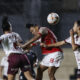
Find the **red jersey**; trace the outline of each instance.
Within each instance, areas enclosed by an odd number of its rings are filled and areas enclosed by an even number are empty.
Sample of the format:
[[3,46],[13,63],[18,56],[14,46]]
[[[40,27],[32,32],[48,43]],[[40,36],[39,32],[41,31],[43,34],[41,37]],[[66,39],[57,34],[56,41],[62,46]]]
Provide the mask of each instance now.
[[[57,42],[57,39],[53,32],[49,29],[45,27],[41,27],[39,30],[39,34],[41,35],[41,42],[47,44],[45,45],[52,44],[53,44]],[[63,51],[59,48],[61,47],[55,47],[49,48],[41,47],[42,49],[42,54],[47,54],[59,51],[61,52]]]

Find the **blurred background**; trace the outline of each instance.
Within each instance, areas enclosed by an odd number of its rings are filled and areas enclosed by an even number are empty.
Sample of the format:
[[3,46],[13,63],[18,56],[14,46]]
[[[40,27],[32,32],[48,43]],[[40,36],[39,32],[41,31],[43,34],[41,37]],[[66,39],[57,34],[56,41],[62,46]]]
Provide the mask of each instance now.
[[[37,24],[41,26],[45,26],[50,28],[55,34],[57,37],[59,41],[66,39],[69,35],[69,31],[73,26],[73,24],[75,21],[80,19],[80,0],[0,0],[0,26],[1,28],[1,24],[2,16],[7,15],[9,16],[9,19],[13,27],[13,31],[18,32],[21,36],[24,41],[25,43],[25,41],[30,39],[33,35],[31,35],[31,34],[25,27],[26,23],[32,23]],[[65,55],[64,53],[64,59],[63,61],[61,70],[57,72],[59,80],[61,79],[62,80],[72,80],[72,78],[70,77],[72,74],[74,79],[76,64],[75,59],[73,54],[71,53],[73,53],[71,49],[71,46],[67,45],[66,45],[62,47],[64,51]],[[60,20],[58,24],[53,26],[54,25],[49,25],[47,22],[47,15],[52,12],[55,12],[59,14],[60,18]],[[33,49],[37,54],[40,60],[41,55],[41,51],[38,45],[35,49],[34,47]],[[2,33],[2,31],[0,27],[0,36]],[[47,80],[46,78],[42,80]],[[64,77],[64,78],[61,77],[65,76]],[[61,73],[62,71],[62,75]]]
[[[74,21],[78,20],[80,17],[80,0],[0,0],[0,17],[2,17],[2,16],[7,14],[8,15],[13,27],[13,30],[19,33],[20,33],[21,37],[22,35],[23,40],[30,39],[28,38],[32,37],[27,35],[29,34],[25,27],[25,24],[28,23],[35,23],[41,26],[45,26],[48,27],[53,30],[56,35],[60,41],[61,40],[62,40],[68,37],[69,36],[69,32],[70,28],[72,28]],[[60,21],[59,24],[58,24],[54,26],[52,26],[47,23],[47,19],[46,19],[48,14],[52,12],[56,12],[58,13],[60,17]],[[1,20],[0,22],[0,27],[1,25]],[[2,32],[0,28],[0,33]]]

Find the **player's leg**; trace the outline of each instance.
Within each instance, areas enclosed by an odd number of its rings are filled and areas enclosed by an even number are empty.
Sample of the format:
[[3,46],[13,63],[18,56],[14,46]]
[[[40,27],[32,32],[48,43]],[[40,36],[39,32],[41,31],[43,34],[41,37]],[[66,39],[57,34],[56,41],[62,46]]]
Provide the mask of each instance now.
[[78,69],[77,72],[77,80],[80,80],[80,69]]
[[0,79],[3,79],[4,67],[5,63],[6,65],[5,61],[5,57],[3,57],[0,64]]
[[4,75],[3,76],[3,80],[8,80],[8,77]]
[[38,68],[37,69],[37,77],[36,75],[37,80],[42,80],[43,76],[43,72],[47,69],[48,69],[47,64],[46,66],[47,62],[47,55],[45,55],[42,60]]
[[77,80],[80,80],[80,78],[77,77]]
[[43,76],[43,72],[47,69],[49,68],[45,66],[40,64],[40,65],[37,70],[37,80],[42,80]]
[[9,55],[8,60],[9,65],[8,66],[8,80],[14,80],[16,75],[16,72],[17,74],[20,66],[21,61],[20,60],[20,54],[14,53],[13,53]]
[[8,80],[14,80],[15,76],[16,75],[8,74]]
[[3,80],[8,80],[8,73],[7,75],[8,67],[8,62],[5,58],[5,61],[3,73]]
[[19,76],[19,80],[27,80],[25,77],[23,72],[20,72]]
[[32,75],[30,71],[26,71],[25,73],[24,71],[24,76],[25,76],[27,80],[34,80],[34,77],[33,79]]
[[80,80],[80,78],[77,78],[77,80]]
[[0,79],[4,78],[3,77],[2,72],[4,67],[2,66],[0,66]]
[[[28,80],[26,78],[30,76],[30,77],[36,78],[35,72],[32,70],[30,74],[28,74],[28,72],[25,72],[23,73],[22,71],[19,76],[19,80]],[[29,76],[28,76],[29,75]],[[30,75],[31,75],[31,76]]]
[[59,52],[55,52],[53,53],[48,55],[47,58],[48,56],[48,61],[49,65],[47,66],[49,66],[48,71],[48,73],[50,80],[56,80],[55,77],[55,73],[58,68],[60,65],[63,59],[63,53]]
[[26,79],[29,80],[35,80],[32,75],[31,71],[31,67],[28,57],[24,54],[20,56],[21,58],[22,63],[20,67],[22,72],[23,72]]
[[58,68],[59,67],[49,67],[48,69],[48,73],[50,80],[56,80],[55,77],[55,73]]
[[77,72],[77,80],[80,80],[80,54],[79,53],[75,53],[75,56],[77,64],[78,69]]

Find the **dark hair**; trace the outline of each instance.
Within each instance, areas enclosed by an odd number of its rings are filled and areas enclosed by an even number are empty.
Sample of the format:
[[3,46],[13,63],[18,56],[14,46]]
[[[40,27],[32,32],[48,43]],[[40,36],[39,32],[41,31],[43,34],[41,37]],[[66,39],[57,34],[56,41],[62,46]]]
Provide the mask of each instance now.
[[29,28],[30,30],[30,27],[34,27],[38,25],[36,24],[26,24],[26,28]]
[[2,25],[3,33],[5,31],[9,31],[10,29],[10,23],[8,21],[8,16],[4,16],[2,20]]
[[79,20],[77,21],[76,21],[78,26],[80,26],[80,20]]

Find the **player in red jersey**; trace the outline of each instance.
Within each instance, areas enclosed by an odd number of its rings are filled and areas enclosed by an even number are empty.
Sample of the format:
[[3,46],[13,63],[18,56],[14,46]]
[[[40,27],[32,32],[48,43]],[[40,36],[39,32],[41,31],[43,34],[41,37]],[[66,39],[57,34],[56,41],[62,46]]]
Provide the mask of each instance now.
[[[42,54],[46,56],[42,59],[42,60],[38,69],[37,70],[37,80],[42,80],[43,74],[43,73],[47,68],[48,70],[48,72],[50,80],[56,80],[54,75],[55,75],[56,70],[58,69],[63,58],[63,54],[61,49],[59,48],[61,47],[49,48],[41,47],[42,51]],[[35,36],[33,38],[23,45],[20,46],[25,49],[26,48],[31,44],[35,45],[33,43],[39,39],[41,40],[40,43],[51,44],[53,44],[57,42],[57,38],[56,37],[52,31],[46,27],[40,27],[39,29],[39,26],[31,24],[27,24],[26,27],[30,29],[30,32]]]
[[72,45],[72,49],[74,52],[75,57],[78,69],[77,70],[77,77],[76,75],[77,79],[78,80],[80,80],[80,20],[76,20],[78,21],[75,21],[73,27],[70,31],[70,37],[69,37],[66,39],[62,41],[58,42],[54,44],[51,44],[47,45],[43,43],[40,45],[46,48],[55,47],[61,46],[68,43]]

